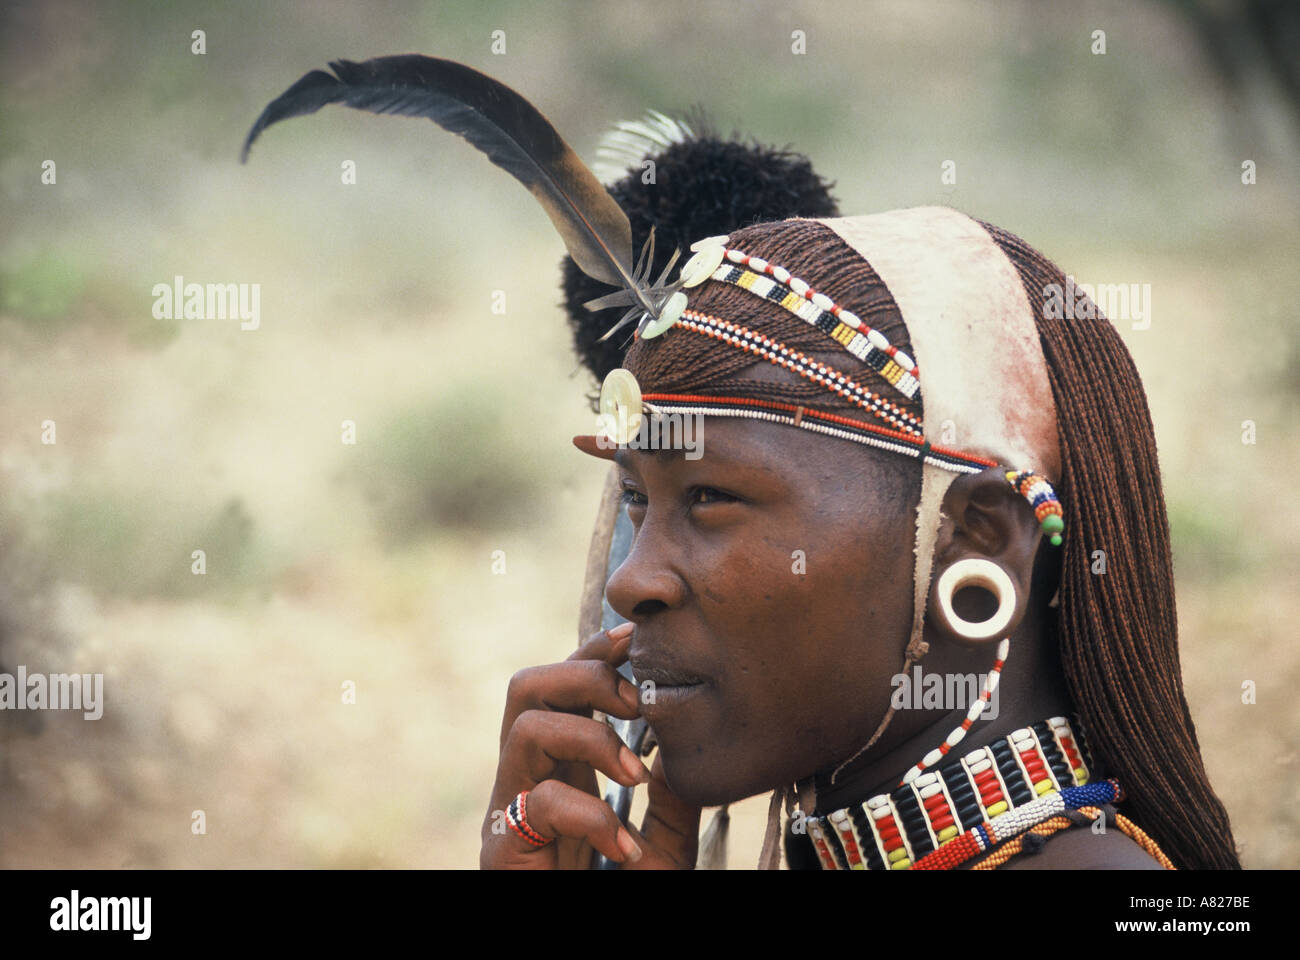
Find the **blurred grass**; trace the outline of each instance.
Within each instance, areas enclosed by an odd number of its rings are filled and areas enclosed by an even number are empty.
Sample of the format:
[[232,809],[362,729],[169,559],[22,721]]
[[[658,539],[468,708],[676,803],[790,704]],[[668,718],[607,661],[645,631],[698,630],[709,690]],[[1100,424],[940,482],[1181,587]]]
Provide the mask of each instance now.
[[[506,682],[515,669],[568,654],[601,469],[572,451],[568,438],[591,427],[558,302],[559,244],[531,199],[465,145],[420,123],[337,110],[271,130],[242,168],[237,147],[263,104],[307,70],[332,60],[415,50],[460,60],[499,77],[535,101],[586,159],[614,120],[705,103],[721,126],[808,152],[849,213],[944,202],[1016,231],[1083,281],[1152,283],[1155,316],[1146,332],[1117,323],[1144,376],[1158,437],[1174,544],[1185,678],[1209,772],[1227,805],[1250,867],[1300,864],[1300,817],[1272,800],[1298,794],[1296,617],[1295,426],[1300,385],[1294,129],[1265,89],[1243,113],[1189,47],[1189,35],[1165,5],[752,4],[742,19],[726,6],[482,3],[474,5],[53,3],[7,5],[0,61],[0,193],[6,225],[0,263],[0,664],[106,672],[110,710],[96,725],[50,715],[38,734],[0,715],[0,866],[474,866]],[[245,333],[236,321],[155,321],[150,288],[179,275],[188,281],[261,283],[262,328]],[[733,867],[754,864],[765,810],[762,798],[744,804],[733,825]],[[809,56],[789,57],[790,30],[807,31]],[[1109,32],[1106,57],[1086,53],[1097,24]],[[1243,158],[1258,161],[1259,185],[1239,184]],[[209,835],[190,834],[192,809],[208,811]],[[939,184],[942,160],[957,160],[957,186]],[[507,31],[507,56],[488,53],[492,30]],[[190,32],[207,30],[207,55],[190,55]],[[43,160],[57,160],[57,185],[39,183]],[[1241,704],[1242,680],[1258,682],[1258,704]],[[207,575],[191,574],[192,550],[206,550]],[[357,184],[340,185],[342,161],[356,162]],[[1244,419],[1256,421],[1258,444],[1240,443]],[[58,423],[58,443],[39,442],[44,420]],[[357,444],[341,443],[342,421],[357,423]],[[495,290],[507,293],[506,315],[490,312]],[[355,706],[339,699],[346,680],[357,683]]]

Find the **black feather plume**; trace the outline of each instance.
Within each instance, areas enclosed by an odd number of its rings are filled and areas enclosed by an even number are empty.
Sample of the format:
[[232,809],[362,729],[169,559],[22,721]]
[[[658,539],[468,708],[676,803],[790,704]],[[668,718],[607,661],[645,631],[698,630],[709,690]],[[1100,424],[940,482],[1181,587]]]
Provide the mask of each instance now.
[[307,74],[267,106],[248,133],[240,159],[245,162],[251,145],[268,126],[288,118],[310,114],[332,102],[375,113],[425,117],[463,138],[523,184],[547,212],[575,263],[593,279],[629,290],[638,306],[654,315],[658,307],[646,286],[633,276],[633,250],[629,220],[606,189],[535,106],[505,85],[460,63],[419,55],[381,57],[360,63],[343,60],[330,63],[334,76],[318,69]]

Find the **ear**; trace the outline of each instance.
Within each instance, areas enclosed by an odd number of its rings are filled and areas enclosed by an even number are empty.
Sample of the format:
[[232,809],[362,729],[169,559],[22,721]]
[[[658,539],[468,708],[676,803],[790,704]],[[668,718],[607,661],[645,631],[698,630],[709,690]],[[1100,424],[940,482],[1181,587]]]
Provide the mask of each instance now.
[[1042,533],[1025,500],[1007,483],[1003,468],[992,468],[978,474],[961,476],[950,485],[943,501],[944,522],[936,549],[926,619],[944,639],[963,646],[996,645],[1002,638],[1012,635],[1024,619],[1031,591],[1034,560]]

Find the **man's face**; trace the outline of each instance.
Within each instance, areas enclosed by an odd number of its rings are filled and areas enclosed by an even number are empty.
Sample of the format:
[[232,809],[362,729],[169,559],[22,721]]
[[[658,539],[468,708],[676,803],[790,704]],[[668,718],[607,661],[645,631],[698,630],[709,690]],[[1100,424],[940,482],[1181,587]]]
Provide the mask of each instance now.
[[690,461],[679,451],[620,451],[620,481],[637,532],[631,552],[606,585],[613,609],[637,625],[629,657],[642,693],[642,710],[658,737],[668,784],[681,798],[706,806],[735,801],[811,774],[849,756],[865,742],[889,706],[890,678],[902,662],[911,616],[916,467],[893,454],[779,425],[713,416],[706,420],[702,456]]

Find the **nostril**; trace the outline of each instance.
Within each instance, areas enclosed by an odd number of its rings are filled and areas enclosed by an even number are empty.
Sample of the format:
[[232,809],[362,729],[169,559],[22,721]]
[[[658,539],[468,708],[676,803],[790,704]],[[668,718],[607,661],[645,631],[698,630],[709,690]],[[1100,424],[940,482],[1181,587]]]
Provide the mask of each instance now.
[[634,613],[638,616],[647,616],[667,609],[667,604],[662,601],[654,599],[647,599],[637,604],[634,609]]

